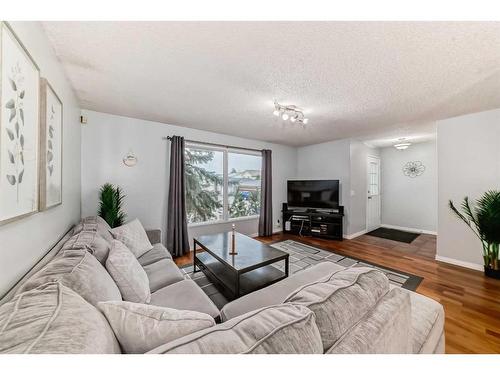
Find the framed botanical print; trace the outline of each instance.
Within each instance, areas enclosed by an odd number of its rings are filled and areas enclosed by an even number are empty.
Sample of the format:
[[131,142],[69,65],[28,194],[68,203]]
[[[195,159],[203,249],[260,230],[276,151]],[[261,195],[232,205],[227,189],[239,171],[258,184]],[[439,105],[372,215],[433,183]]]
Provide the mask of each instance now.
[[0,225],[38,211],[38,172],[39,160],[38,156],[39,136],[39,71],[38,67],[8,24],[0,21],[0,78],[1,82],[0,95]]
[[40,182],[40,210],[44,210],[62,203],[62,154],[63,106],[61,101],[50,84],[43,77],[40,81]]

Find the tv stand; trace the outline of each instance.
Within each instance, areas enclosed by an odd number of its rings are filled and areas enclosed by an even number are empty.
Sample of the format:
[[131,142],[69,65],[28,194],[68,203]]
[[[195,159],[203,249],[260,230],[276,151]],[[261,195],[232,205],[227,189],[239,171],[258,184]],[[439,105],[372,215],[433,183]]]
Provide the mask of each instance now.
[[322,238],[339,240],[343,240],[343,224],[344,210],[343,206],[339,206],[338,209],[309,209],[305,210],[283,209],[283,215],[284,233],[288,233]]

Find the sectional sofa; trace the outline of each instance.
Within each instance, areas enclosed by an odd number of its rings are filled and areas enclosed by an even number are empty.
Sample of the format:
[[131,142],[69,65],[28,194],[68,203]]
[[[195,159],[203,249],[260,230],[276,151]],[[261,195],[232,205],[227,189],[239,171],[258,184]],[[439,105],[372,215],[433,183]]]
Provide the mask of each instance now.
[[[195,282],[185,277],[161,242],[161,231],[151,229],[147,234],[152,245],[151,249],[136,259],[147,274],[151,296],[148,305],[131,304],[136,312],[147,311],[149,307],[164,308],[171,318],[164,320],[176,330],[187,324],[191,328],[187,334],[174,337],[161,336],[159,328],[154,346],[146,353],[440,353],[444,353],[444,312],[442,306],[434,300],[391,285],[381,272],[368,268],[345,268],[330,262],[320,263],[275,284],[232,301],[219,310]],[[117,332],[116,327],[103,312],[103,304],[122,303],[121,292],[104,266],[113,242],[109,227],[100,217],[87,217],[68,232],[54,247],[0,302],[0,353],[110,353],[141,352],[134,348],[134,338],[123,339],[126,324],[122,324],[122,332]],[[135,326],[130,333],[140,334],[143,328]],[[154,318],[159,325],[164,317],[163,313]],[[196,319],[195,312],[203,317],[201,326]]]

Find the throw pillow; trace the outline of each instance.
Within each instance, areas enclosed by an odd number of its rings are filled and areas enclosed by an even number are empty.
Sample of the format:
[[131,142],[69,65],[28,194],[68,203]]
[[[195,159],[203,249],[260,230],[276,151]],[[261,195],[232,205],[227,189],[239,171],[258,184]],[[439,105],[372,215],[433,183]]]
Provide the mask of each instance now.
[[116,228],[111,229],[111,232],[114,238],[120,241],[128,247],[129,249],[135,256],[137,258],[153,248],[152,244],[149,240],[146,232],[142,225],[138,219],[135,219],[130,222],[126,224]]
[[102,218],[98,216],[91,216],[84,218],[74,227],[73,233],[74,235],[84,230],[87,231],[95,231],[105,240],[110,243],[113,239],[111,232],[111,228],[107,222]]
[[107,319],[115,334],[122,348],[125,353],[144,353],[161,345],[200,330],[215,326],[215,321],[210,315],[198,312],[179,310],[163,307],[127,302],[109,301],[111,302],[101,302],[97,305]]
[[148,276],[133,254],[124,244],[117,240],[113,240],[109,256],[106,261],[106,268],[116,283],[125,301],[141,303],[150,303],[151,295]]
[[76,234],[75,234],[63,244],[62,250],[86,249],[99,260],[102,264],[104,264],[109,252],[110,244],[96,231],[83,230]]
[[122,297],[117,286],[102,264],[85,249],[78,249],[76,250],[64,250],[39,271],[26,281],[21,288],[20,292],[28,291],[48,282],[55,281],[60,281],[62,285],[70,288],[76,292],[88,302],[95,306],[101,301],[121,301]]
[[120,353],[120,347],[107,320],[97,309],[72,290],[57,282],[49,282],[35,289],[18,294],[10,301],[0,307],[0,353],[25,354],[107,354]]

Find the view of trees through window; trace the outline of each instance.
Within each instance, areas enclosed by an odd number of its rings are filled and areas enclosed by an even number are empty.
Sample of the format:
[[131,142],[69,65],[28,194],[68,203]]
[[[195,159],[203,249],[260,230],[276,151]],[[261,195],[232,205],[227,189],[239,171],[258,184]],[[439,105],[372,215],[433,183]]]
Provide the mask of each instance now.
[[191,148],[185,147],[185,171],[186,193],[186,206],[188,222],[193,223],[219,220],[223,220],[223,152]]
[[[257,155],[245,154],[224,150],[217,150],[192,146],[188,146],[185,150],[186,201],[188,222],[193,223],[216,221],[249,216],[258,215],[260,207],[261,156]],[[228,172],[224,179],[224,170]],[[223,163],[228,163],[225,169]],[[228,186],[225,188],[225,179]]]
[[260,203],[261,173],[261,156],[234,153],[230,152],[228,155],[228,191],[229,217],[233,218],[256,215],[259,215]]

